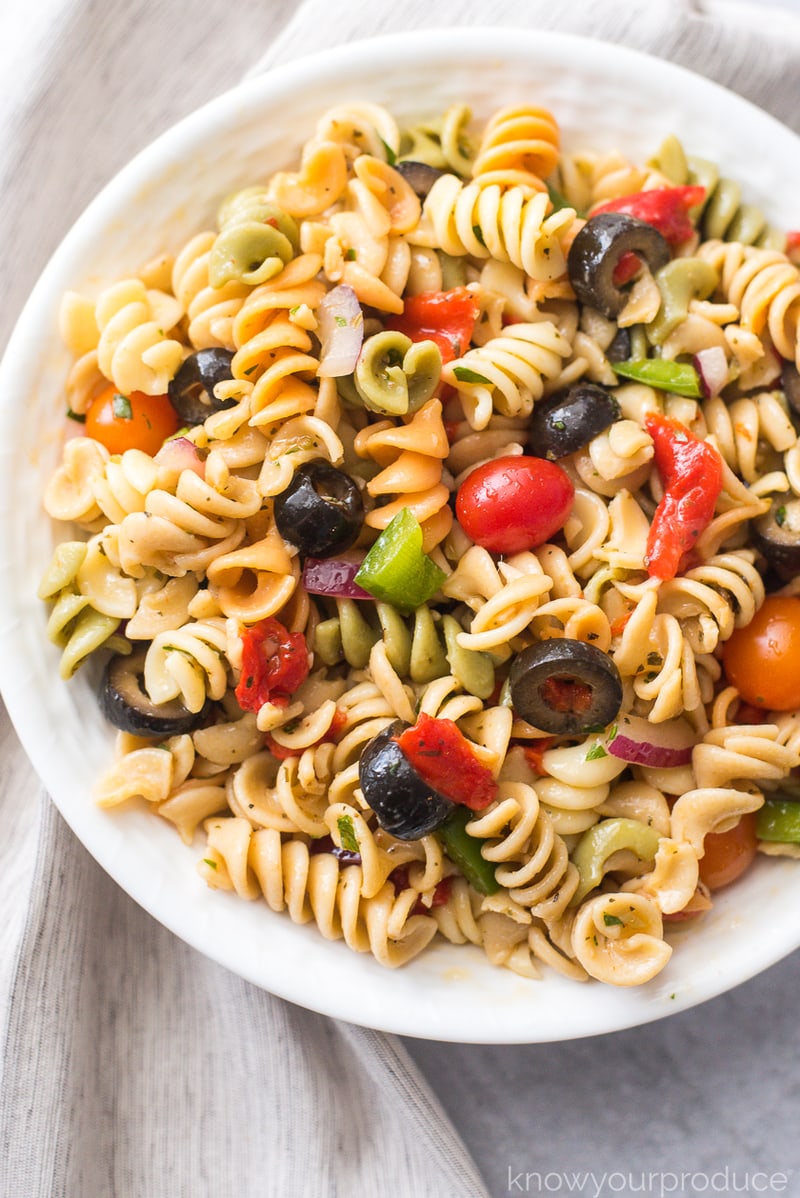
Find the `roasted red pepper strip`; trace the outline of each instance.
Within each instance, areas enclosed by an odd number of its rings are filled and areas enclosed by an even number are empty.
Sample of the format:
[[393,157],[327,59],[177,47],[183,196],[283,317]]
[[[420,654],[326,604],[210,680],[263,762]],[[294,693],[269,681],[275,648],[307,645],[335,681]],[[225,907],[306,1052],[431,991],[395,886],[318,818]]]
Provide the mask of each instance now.
[[479,313],[479,304],[473,292],[463,286],[448,291],[426,293],[405,298],[403,315],[394,316],[386,321],[386,328],[403,333],[414,341],[433,340],[440,350],[444,364],[464,354],[469,348],[476,320]]
[[654,460],[664,486],[664,495],[655,512],[648,537],[645,561],[649,576],[669,580],[678,573],[682,557],[693,549],[699,535],[712,521],[716,502],[722,488],[722,460],[713,446],[694,437],[687,427],[677,420],[656,414],[649,414],[644,424],[654,443]]
[[603,203],[592,209],[592,216],[602,212],[621,212],[643,221],[655,227],[674,249],[688,240],[696,230],[688,215],[689,210],[705,199],[705,189],[701,185],[657,188],[621,197]]
[[546,737],[531,743],[526,743],[523,747],[523,752],[527,763],[531,770],[541,777],[546,776],[547,772],[543,763],[543,754],[552,748],[555,742],[555,737]]
[[621,636],[625,629],[633,614],[633,608],[615,619],[611,622],[610,629],[612,637]]
[[[440,880],[435,887],[431,902],[427,905],[419,898],[411,911],[411,915],[429,915],[431,908],[443,906],[450,900],[452,888],[453,878],[449,876]],[[389,876],[389,880],[393,883],[396,895],[409,888],[409,865],[398,866]]]
[[275,617],[269,617],[243,631],[242,666],[240,680],[235,691],[238,702],[244,711],[258,711],[264,703],[285,701],[300,685],[309,673],[308,649],[302,632],[290,633]]
[[627,251],[621,255],[613,273],[613,281],[616,285],[621,286],[631,281],[641,267],[641,262],[637,255],[631,251]]
[[472,810],[482,810],[495,800],[498,788],[490,770],[481,764],[467,740],[453,721],[429,717],[422,712],[414,726],[407,729],[395,739],[410,763],[425,782],[454,803],[463,805]]
[[420,896],[411,912],[414,915],[430,915],[431,909],[437,907],[446,906],[451,897],[453,878],[449,876],[440,880],[435,887],[430,906],[427,906]]

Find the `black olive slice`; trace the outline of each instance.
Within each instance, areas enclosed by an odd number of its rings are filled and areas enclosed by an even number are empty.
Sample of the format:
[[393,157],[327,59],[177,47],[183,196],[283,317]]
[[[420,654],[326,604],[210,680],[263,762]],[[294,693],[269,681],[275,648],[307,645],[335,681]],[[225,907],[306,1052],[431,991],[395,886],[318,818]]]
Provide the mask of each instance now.
[[614,272],[623,255],[631,253],[644,260],[653,274],[671,260],[670,248],[666,240],[653,226],[626,214],[615,212],[603,212],[589,219],[574,239],[568,255],[568,275],[577,298],[582,302],[592,306],[608,318],[616,318],[628,301],[628,293],[614,282]]
[[781,384],[792,414],[796,418],[800,418],[800,375],[794,363],[786,361],[783,365],[781,373]]
[[633,340],[630,327],[618,329],[606,352],[606,357],[609,363],[618,363],[630,360],[633,356]]
[[618,402],[602,385],[579,381],[567,391],[535,404],[529,425],[528,446],[532,454],[554,461],[580,449],[620,418],[621,412]]
[[220,400],[213,394],[216,383],[232,378],[231,365],[233,353],[223,348],[212,347],[197,351],[187,357],[170,383],[168,391],[169,399],[184,424],[193,426],[203,423],[207,417],[213,413],[235,405],[236,399]]
[[447,172],[428,164],[412,160],[405,160],[396,164],[396,168],[409,184],[420,199],[425,199],[436,180]]
[[368,743],[362,753],[359,765],[359,781],[366,801],[373,811],[380,826],[398,839],[407,840],[418,839],[440,827],[454,808],[453,803],[423,781],[401,749],[396,739],[408,725],[398,720],[391,724]]
[[590,644],[567,638],[556,638],[539,642],[525,649],[514,659],[509,676],[510,691],[513,707],[517,715],[538,729],[557,735],[573,735],[603,728],[617,716],[622,702],[622,686],[618,670],[608,655]]
[[800,574],[800,500],[791,492],[775,495],[768,511],[751,523],[751,533],[753,544],[785,582]]
[[360,490],[351,477],[321,458],[304,464],[297,470],[288,488],[276,497],[274,504],[274,518],[281,536],[299,549],[302,554],[319,558],[331,557],[348,548],[357,540],[363,524],[364,506]]
[[109,660],[105,669],[98,698],[101,710],[106,719],[118,729],[138,736],[163,738],[190,732],[204,723],[210,703],[198,713],[189,712],[179,700],[158,704],[154,703],[143,689],[142,680],[146,650],[142,649],[128,655],[116,655]]

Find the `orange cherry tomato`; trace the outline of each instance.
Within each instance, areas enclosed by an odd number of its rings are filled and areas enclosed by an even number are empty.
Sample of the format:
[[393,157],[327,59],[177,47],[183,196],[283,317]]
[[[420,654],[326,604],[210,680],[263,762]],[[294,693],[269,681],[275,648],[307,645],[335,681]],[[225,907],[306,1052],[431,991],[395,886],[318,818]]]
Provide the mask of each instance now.
[[166,395],[152,396],[136,391],[127,396],[122,395],[111,385],[95,397],[86,413],[85,434],[100,442],[112,454],[121,454],[131,448],[139,449],[152,456],[159,450],[164,441],[178,431],[180,424],[178,415]]
[[723,664],[727,679],[738,691],[745,702],[761,709],[779,711],[794,711],[800,707],[800,598],[793,597],[769,596],[748,626],[737,629],[723,647]]
[[755,813],[749,813],[744,815],[730,831],[719,833],[709,833],[704,838],[704,854],[699,863],[700,880],[713,891],[728,885],[740,877],[751,866],[757,851],[756,818]]

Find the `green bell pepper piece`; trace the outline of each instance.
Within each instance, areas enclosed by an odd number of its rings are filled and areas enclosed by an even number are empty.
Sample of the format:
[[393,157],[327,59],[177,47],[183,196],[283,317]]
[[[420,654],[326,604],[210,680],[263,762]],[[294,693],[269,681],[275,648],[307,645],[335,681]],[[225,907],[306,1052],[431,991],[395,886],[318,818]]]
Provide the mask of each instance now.
[[783,843],[800,843],[800,802],[775,797],[777,798],[766,798],[763,807],[757,812],[756,829],[758,838],[762,840]]
[[470,836],[466,831],[466,825],[473,817],[475,813],[466,807],[457,807],[437,831],[446,853],[450,860],[460,868],[468,883],[475,889],[486,896],[496,893],[500,888],[495,876],[495,864],[485,859],[480,852],[482,840]]
[[657,358],[611,363],[615,373],[623,378],[642,383],[661,390],[692,398],[702,398],[698,374],[692,364]]
[[444,582],[446,575],[422,549],[423,536],[420,524],[409,508],[403,508],[383,531],[367,554],[355,576],[355,582],[378,599],[390,604],[401,611],[410,612],[429,600]]

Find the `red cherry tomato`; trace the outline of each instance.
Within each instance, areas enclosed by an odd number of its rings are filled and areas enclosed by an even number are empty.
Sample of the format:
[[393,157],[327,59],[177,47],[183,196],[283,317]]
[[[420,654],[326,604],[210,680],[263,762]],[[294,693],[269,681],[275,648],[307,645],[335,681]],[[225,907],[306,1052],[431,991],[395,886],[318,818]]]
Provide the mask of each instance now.
[[156,454],[166,439],[174,434],[180,426],[179,417],[166,395],[152,396],[136,391],[127,396],[122,395],[111,384],[94,398],[86,414],[85,430],[86,435],[100,442],[112,454],[120,454],[133,447],[152,456]]
[[574,488],[565,471],[556,463],[540,458],[528,456],[508,456],[489,461],[471,472],[459,488],[456,501],[456,515],[464,531],[477,544],[498,554],[510,554],[541,545],[563,526],[570,512],[574,496]]
[[757,852],[756,817],[754,813],[748,813],[729,831],[721,833],[710,833],[704,837],[704,854],[699,863],[700,880],[713,891],[728,885],[740,877],[751,865]]
[[723,663],[727,679],[739,692],[745,702],[761,709],[780,711],[794,711],[800,707],[800,598],[785,596],[769,596],[750,623],[734,632],[723,648]]

